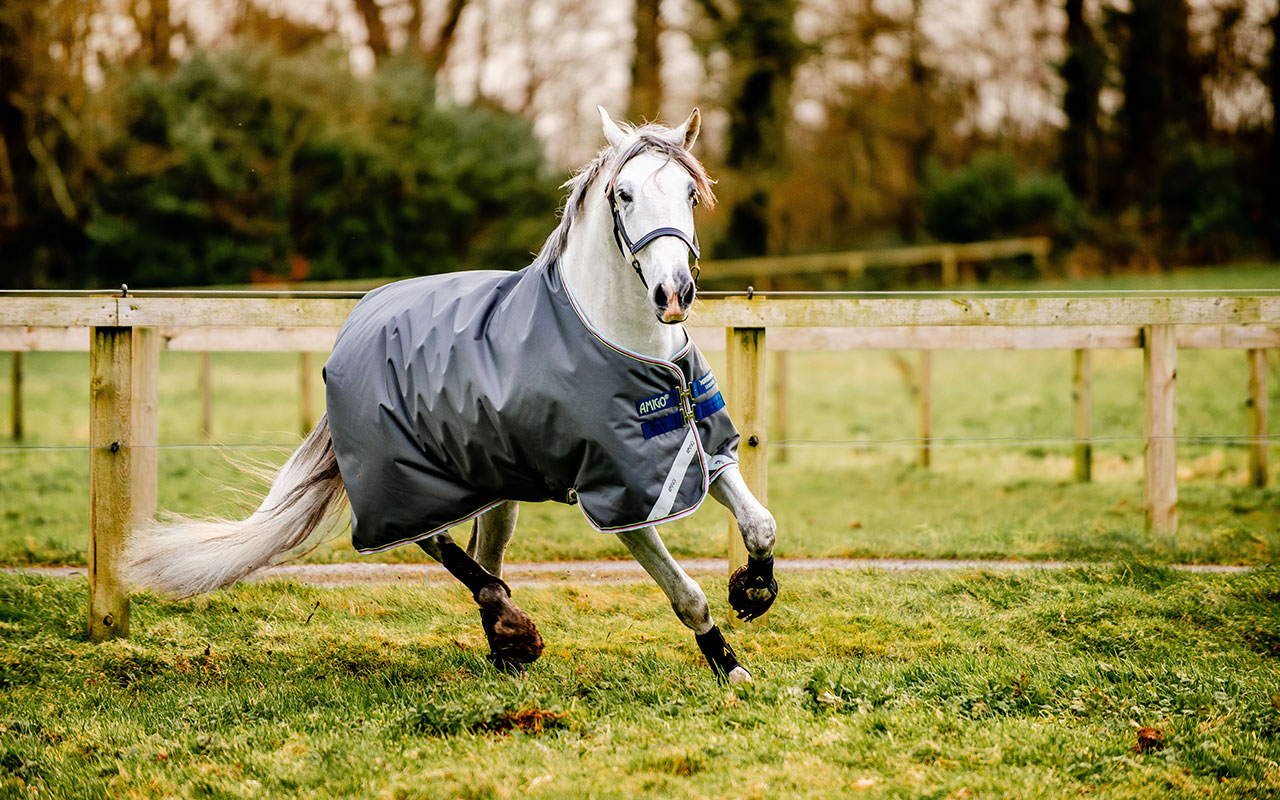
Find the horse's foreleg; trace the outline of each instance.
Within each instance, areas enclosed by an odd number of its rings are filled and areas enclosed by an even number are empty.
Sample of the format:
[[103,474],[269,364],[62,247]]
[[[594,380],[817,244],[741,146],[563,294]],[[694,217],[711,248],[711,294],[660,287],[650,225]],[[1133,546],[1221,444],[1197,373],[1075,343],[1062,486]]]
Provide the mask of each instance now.
[[478,517],[473,528],[473,534],[466,550],[468,555],[474,559],[487,571],[501,578],[505,551],[514,533],[518,514],[518,504],[514,501],[508,501],[489,510]]
[[482,623],[491,649],[489,660],[501,670],[518,672],[523,671],[523,665],[537,660],[543,649],[543,642],[531,618],[511,602],[511,590],[500,578],[486,570],[453,541],[446,532],[419,542],[420,547],[430,556],[438,561],[469,590],[480,607]]
[[730,510],[736,520],[748,553],[748,563],[734,572],[730,579],[729,600],[740,619],[751,620],[766,612],[777,597],[778,587],[773,572],[776,523],[771,513],[755,498],[736,468],[728,468],[710,486],[710,492],[715,499]]
[[730,510],[736,520],[749,556],[758,560],[772,557],[775,540],[776,523],[772,515],[756,498],[744,481],[737,467],[729,467],[710,485],[710,493],[717,501]]
[[712,620],[707,600],[701,588],[679,565],[668,552],[655,527],[651,526],[643,529],[617,534],[631,553],[667,595],[677,616],[681,622],[693,631],[699,647],[718,676],[736,682],[751,680],[749,672],[739,665],[733,652]]

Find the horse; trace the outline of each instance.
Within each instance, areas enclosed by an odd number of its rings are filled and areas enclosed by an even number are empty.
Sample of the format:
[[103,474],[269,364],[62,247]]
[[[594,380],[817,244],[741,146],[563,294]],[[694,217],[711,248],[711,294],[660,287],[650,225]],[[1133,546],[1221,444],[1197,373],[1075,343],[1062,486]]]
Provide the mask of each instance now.
[[[514,533],[520,502],[555,500],[578,505],[591,527],[617,536],[663,591],[718,679],[735,683],[752,680],[714,622],[703,590],[668,553],[656,525],[690,515],[709,494],[735,515],[749,558],[730,578],[728,600],[740,619],[755,619],[771,606],[779,593],[773,567],[776,521],[745,484],[735,460],[738,437],[711,371],[683,326],[696,296],[699,250],[694,223],[694,206],[714,204],[713,182],[691,152],[701,124],[697,108],[679,127],[620,124],[600,107],[605,147],[561,187],[569,190],[559,222],[530,266],[516,272],[478,271],[419,277],[382,286],[361,298],[344,324],[324,368],[326,413],[274,477],[261,505],[243,521],[173,517],[134,532],[126,548],[132,581],[166,596],[184,597],[224,587],[318,539],[345,501],[350,506],[353,545],[364,553],[415,542],[473,594],[490,649],[488,660],[499,670],[520,675],[542,653],[543,641],[531,617],[513,603],[511,589],[502,579],[504,553]],[[449,536],[450,527],[472,521],[472,536],[464,550]]]

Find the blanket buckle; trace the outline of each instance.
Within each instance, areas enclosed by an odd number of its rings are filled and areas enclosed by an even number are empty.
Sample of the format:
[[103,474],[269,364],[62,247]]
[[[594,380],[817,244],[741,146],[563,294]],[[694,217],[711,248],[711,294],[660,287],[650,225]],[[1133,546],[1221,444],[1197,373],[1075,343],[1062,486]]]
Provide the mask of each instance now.
[[693,406],[693,400],[694,396],[692,390],[681,388],[679,391],[680,407],[683,418],[682,427],[692,426],[696,421],[696,417]]

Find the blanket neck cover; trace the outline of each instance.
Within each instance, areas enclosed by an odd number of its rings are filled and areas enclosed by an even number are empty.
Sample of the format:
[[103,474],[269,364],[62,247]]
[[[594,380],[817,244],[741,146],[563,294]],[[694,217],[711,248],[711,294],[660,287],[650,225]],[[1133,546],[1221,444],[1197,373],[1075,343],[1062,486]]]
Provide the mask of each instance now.
[[324,369],[328,419],[338,464],[351,505],[353,545],[361,552],[375,552],[434,536],[507,500],[577,502],[587,520],[599,532],[622,532],[691,515],[705,498],[710,483],[736,461],[738,437],[707,361],[691,341],[670,361],[641,356],[610,343],[585,321],[564,283],[557,264],[511,272],[473,271],[410,279],[375,289],[359,302],[343,326]]

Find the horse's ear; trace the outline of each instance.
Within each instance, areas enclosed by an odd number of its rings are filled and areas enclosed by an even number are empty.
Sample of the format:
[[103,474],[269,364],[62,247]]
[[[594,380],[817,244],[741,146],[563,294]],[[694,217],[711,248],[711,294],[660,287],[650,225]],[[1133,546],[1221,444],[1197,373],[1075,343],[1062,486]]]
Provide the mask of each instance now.
[[624,132],[610,116],[608,112],[601,106],[597,106],[601,118],[604,135],[610,146],[617,148],[625,139],[626,135]]
[[686,150],[691,149],[698,136],[700,129],[700,113],[699,109],[695,107],[684,123],[673,131],[677,138],[682,140],[683,146]]

